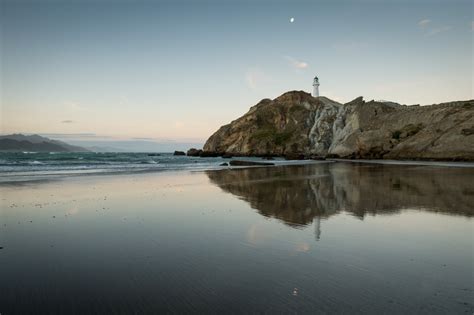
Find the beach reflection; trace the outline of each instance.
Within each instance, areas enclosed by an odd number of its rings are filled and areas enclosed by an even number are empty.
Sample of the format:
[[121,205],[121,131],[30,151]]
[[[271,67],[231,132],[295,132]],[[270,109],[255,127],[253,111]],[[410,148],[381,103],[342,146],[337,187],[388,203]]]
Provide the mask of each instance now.
[[431,166],[408,166],[340,163],[324,163],[316,167],[307,165],[288,167],[233,169],[207,172],[210,181],[225,191],[239,197],[264,216],[277,218],[286,224],[295,227],[312,224],[316,217],[317,235],[318,231],[319,220],[344,211],[362,219],[367,215],[396,214],[405,209],[415,209],[471,217],[474,213],[474,192],[473,169],[435,167]]
[[418,166],[398,166],[338,163],[321,163],[312,165],[197,172],[171,172],[100,176],[81,176],[54,180],[0,184],[0,314],[19,314],[52,313],[57,314],[160,313],[303,313],[353,313],[355,308],[374,314],[408,312],[425,308],[429,314],[472,313],[472,278],[472,240],[473,169]]

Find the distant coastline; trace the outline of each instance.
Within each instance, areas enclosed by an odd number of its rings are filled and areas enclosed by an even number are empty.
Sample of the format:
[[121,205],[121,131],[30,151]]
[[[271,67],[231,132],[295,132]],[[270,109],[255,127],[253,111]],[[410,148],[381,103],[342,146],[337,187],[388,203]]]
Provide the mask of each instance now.
[[37,135],[10,134],[12,135],[6,135],[0,136],[0,152],[69,152],[87,152],[88,150],[82,147],[78,146],[71,145],[61,141],[51,139]]

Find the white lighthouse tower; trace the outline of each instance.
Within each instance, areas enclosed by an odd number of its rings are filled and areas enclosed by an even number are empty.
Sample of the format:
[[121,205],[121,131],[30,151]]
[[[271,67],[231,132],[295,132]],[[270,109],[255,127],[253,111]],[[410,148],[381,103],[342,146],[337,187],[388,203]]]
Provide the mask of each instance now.
[[317,76],[315,76],[313,82],[313,89],[312,96],[315,97],[319,97],[319,80]]

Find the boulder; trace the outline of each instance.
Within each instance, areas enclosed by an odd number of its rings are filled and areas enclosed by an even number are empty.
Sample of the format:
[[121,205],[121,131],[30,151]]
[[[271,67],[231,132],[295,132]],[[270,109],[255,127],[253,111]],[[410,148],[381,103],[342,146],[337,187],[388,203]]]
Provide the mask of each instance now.
[[237,160],[233,160],[228,163],[232,166],[271,166],[275,164],[273,163],[265,162],[247,161]]
[[218,157],[222,154],[217,153],[219,152],[211,151],[203,151],[200,153],[200,157]]
[[188,150],[186,154],[188,155],[186,156],[200,156],[202,152],[202,150],[200,149],[192,148]]
[[174,151],[173,155],[176,156],[185,156],[186,155],[185,152],[181,151]]
[[298,153],[288,153],[284,156],[286,160],[304,160],[306,158],[304,154]]

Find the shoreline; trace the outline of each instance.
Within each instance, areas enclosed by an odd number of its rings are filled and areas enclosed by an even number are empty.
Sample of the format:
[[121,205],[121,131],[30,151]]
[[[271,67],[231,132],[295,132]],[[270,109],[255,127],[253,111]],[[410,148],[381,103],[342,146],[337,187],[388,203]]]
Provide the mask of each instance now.
[[[59,173],[51,174],[21,174],[9,176],[2,174],[6,180],[0,180],[0,186],[17,185],[36,182],[61,180],[74,178],[102,176],[133,175],[172,173],[180,173],[186,171],[192,173],[197,173],[210,171],[233,170],[259,168],[286,167],[312,165],[332,163],[342,163],[376,165],[403,166],[421,166],[451,168],[474,168],[474,162],[460,162],[409,160],[392,160],[360,159],[356,160],[346,159],[327,159],[325,160],[276,160],[270,161],[275,165],[262,165],[230,166],[225,166],[217,165],[213,166],[192,168],[182,167],[176,167],[164,169],[155,169],[151,168],[147,169],[131,170],[132,169],[98,172]],[[256,157],[246,157],[252,159]],[[220,164],[220,160],[215,162]]]
[[[159,168],[135,169],[137,170],[128,169],[109,171],[84,172],[66,173],[68,171],[46,174],[31,174],[35,172],[32,172],[24,174],[6,175],[2,174],[2,178],[7,178],[7,180],[0,179],[0,186],[5,185],[11,185],[35,182],[59,180],[74,178],[94,177],[126,175],[138,175],[147,174],[178,173],[185,172],[196,173],[210,171],[214,171],[234,169],[244,169],[253,168],[272,167],[295,166],[331,163],[335,161],[316,161],[312,160],[296,161],[289,161],[283,160],[281,161],[272,161],[275,165],[260,165],[238,166],[222,166],[218,164],[213,166],[199,167],[181,167]],[[220,160],[215,163],[221,163]],[[6,174],[12,174],[12,172]]]

